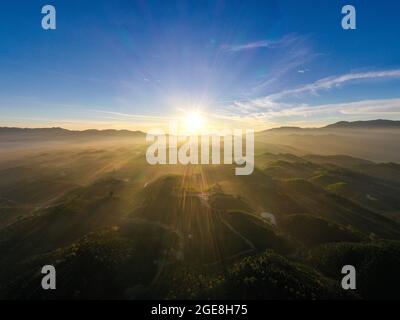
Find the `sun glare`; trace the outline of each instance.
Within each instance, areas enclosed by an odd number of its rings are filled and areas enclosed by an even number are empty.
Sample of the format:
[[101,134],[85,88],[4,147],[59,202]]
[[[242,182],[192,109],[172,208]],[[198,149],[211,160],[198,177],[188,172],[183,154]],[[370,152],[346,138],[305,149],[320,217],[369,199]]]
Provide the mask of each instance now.
[[198,112],[191,112],[186,115],[185,123],[186,121],[186,130],[191,133],[201,133],[202,130],[204,130],[204,119],[200,113]]

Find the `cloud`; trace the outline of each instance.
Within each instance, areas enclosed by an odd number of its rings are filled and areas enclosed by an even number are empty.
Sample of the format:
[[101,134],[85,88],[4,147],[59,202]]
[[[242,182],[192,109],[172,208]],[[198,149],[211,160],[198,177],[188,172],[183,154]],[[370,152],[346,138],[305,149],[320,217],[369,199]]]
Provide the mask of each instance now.
[[270,48],[273,43],[273,41],[263,40],[262,41],[258,41],[244,44],[238,45],[224,45],[223,47],[226,51],[235,52],[246,50],[249,50],[261,48]]
[[337,76],[326,77],[314,82],[291,89],[284,90],[264,97],[247,100],[235,101],[230,107],[236,107],[240,112],[249,113],[248,110],[258,109],[282,110],[293,105],[282,102],[284,98],[300,94],[306,94],[308,93],[315,94],[323,90],[327,90],[357,81],[386,79],[391,78],[400,78],[400,69],[393,69],[391,70],[386,70],[355,73],[349,73]]
[[302,74],[309,72],[309,69],[301,69],[296,71],[299,73]]
[[[395,99],[388,99],[370,100],[366,100],[354,102],[337,104],[326,105],[325,108],[333,110],[345,115],[400,115],[400,98]],[[321,110],[323,110],[325,106],[320,106]]]
[[90,110],[97,113],[105,114],[110,116],[109,119],[116,120],[124,120],[128,121],[135,120],[135,119],[141,121],[164,121],[173,120],[176,118],[165,116],[157,116],[138,114],[130,114],[111,111],[105,110]]
[[279,103],[273,108],[256,112],[248,113],[243,118],[248,118],[270,120],[280,118],[294,118],[299,117],[303,118],[310,117],[319,117],[336,115],[337,116],[350,116],[354,115],[361,116],[400,116],[400,98],[396,98],[394,99],[385,99],[365,100],[350,102],[331,104],[314,105],[302,104],[289,106],[285,104],[279,106]]
[[222,47],[225,51],[232,52],[237,52],[257,49],[262,48],[270,48],[270,49],[274,48],[285,47],[296,41],[298,37],[292,34],[289,34],[277,40],[261,40],[242,44],[228,45],[223,45]]
[[359,73],[349,73],[337,76],[327,77],[319,80],[313,83],[298,87],[293,89],[285,90],[279,93],[275,94],[269,96],[270,99],[276,100],[284,97],[290,95],[302,93],[315,93],[321,90],[326,90],[343,85],[343,84],[360,80],[375,80],[385,78],[400,78],[400,69],[394,69],[390,70],[375,71]]
[[241,95],[253,96],[265,91],[266,87],[269,90],[283,80],[285,75],[294,70],[307,70],[305,65],[321,54],[313,51],[309,36],[290,33],[276,40],[262,40],[248,43],[233,45],[228,45],[222,46],[222,49],[229,53],[234,54],[242,52],[246,52],[264,48],[268,49],[267,51],[273,51],[277,54],[270,55],[265,51],[258,61],[259,67],[255,78],[249,82],[249,88],[244,89]]

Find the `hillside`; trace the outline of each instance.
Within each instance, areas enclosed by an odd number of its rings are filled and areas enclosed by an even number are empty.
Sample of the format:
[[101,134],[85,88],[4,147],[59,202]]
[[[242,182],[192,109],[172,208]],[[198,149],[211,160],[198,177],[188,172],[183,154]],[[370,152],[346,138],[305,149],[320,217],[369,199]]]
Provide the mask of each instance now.
[[[138,299],[146,298],[263,299],[340,299],[398,297],[390,284],[387,291],[382,283],[389,278],[377,271],[387,264],[391,267],[389,274],[395,284],[399,279],[392,266],[397,264],[397,243],[400,239],[400,172],[396,163],[380,163],[349,155],[307,154],[283,145],[272,151],[269,144],[256,143],[255,172],[250,176],[234,176],[234,165],[149,166],[145,159],[145,145],[136,139],[129,142],[116,140],[109,144],[72,144],[67,148],[42,148],[8,154],[0,163],[0,298],[77,299],[105,298]],[[360,283],[360,290],[350,293],[341,291],[338,277],[340,264],[347,263],[349,258],[363,270],[359,281],[367,281],[366,272],[372,272],[377,280],[370,286]],[[44,263],[57,266],[57,292],[38,292],[36,288],[41,279],[40,268]],[[373,256],[373,266],[364,265]]]
[[344,155],[376,162],[400,162],[400,154],[398,151],[400,148],[400,128],[399,121],[384,120],[373,120],[370,121],[340,122],[323,127],[317,128],[288,128],[284,127],[266,130],[256,134],[256,141],[260,144],[284,145],[289,148],[293,148],[297,149],[296,155],[305,155],[310,154],[328,156]]

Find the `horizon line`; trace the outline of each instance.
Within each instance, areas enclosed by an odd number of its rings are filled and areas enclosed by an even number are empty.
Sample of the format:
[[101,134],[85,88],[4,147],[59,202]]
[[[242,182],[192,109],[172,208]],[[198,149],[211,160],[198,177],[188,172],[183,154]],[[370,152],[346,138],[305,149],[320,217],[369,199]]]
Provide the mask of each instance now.
[[[111,128],[107,129],[99,129],[93,128],[78,130],[80,129],[70,129],[63,127],[59,126],[39,127],[29,127],[7,126],[0,126],[0,130],[3,129],[8,129],[31,130],[37,130],[56,129],[60,129],[65,131],[74,132],[86,132],[91,131],[104,132],[108,131],[119,132],[125,132],[123,131],[134,133],[141,133],[146,134],[146,132],[142,130],[122,129],[115,129]],[[374,119],[370,120],[361,120],[347,121],[343,120],[330,123],[326,125],[309,127],[295,126],[285,125],[277,127],[273,127],[268,129],[264,129],[257,131],[253,132],[262,132],[277,129],[322,129],[336,124],[343,123],[351,124],[352,123],[360,123],[360,122],[364,123],[380,121],[384,121],[393,123],[400,122],[400,120],[380,119]]]

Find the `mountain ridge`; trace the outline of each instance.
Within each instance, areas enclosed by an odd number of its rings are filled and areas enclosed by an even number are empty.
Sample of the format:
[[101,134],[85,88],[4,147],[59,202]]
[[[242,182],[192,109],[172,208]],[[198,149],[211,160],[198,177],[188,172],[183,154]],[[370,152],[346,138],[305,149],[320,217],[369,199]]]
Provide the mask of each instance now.
[[326,130],[335,129],[333,130],[342,129],[400,129],[400,121],[396,120],[376,119],[377,120],[353,121],[341,121],[337,122],[321,127],[304,128],[300,127],[290,126],[286,126],[268,129],[261,132],[283,132],[281,131],[290,132],[305,131]]
[[107,133],[122,134],[144,134],[144,132],[139,130],[117,129],[95,129],[75,130],[71,130],[60,127],[47,127],[35,128],[23,127],[25,128],[19,127],[0,127],[0,134],[5,133],[38,132],[46,132],[70,134],[103,134]]
[[[272,128],[260,131],[259,133],[265,132],[290,131],[294,132],[299,131],[307,131],[333,129],[384,129],[400,129],[400,121],[398,120],[374,119],[376,120],[354,121],[340,121],[321,127],[312,127],[308,128],[293,126],[284,126]],[[19,127],[9,127],[0,127],[0,134],[13,133],[36,133],[40,132],[45,133],[54,133],[68,135],[105,135],[109,134],[114,135],[130,135],[134,134],[136,135],[145,134],[145,132],[139,130],[119,129],[96,129],[74,130],[67,129],[60,127],[43,127],[39,128]]]

